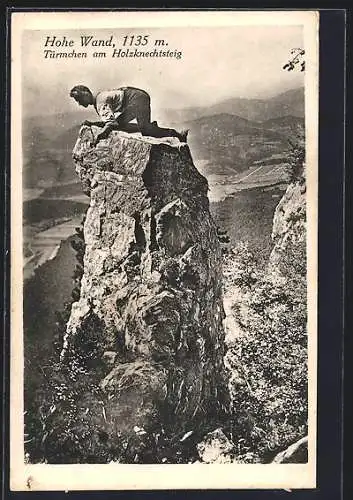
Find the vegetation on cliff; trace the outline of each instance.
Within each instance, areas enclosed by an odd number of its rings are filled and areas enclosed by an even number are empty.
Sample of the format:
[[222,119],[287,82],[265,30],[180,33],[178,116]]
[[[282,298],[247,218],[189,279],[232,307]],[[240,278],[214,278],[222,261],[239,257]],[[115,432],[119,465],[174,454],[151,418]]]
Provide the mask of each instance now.
[[[254,257],[244,246],[234,249],[226,264],[226,287],[239,287],[243,298],[240,306],[235,306],[232,311],[243,333],[230,343],[227,355],[227,363],[231,371],[231,395],[234,414],[232,432],[233,440],[239,444],[239,458],[251,462],[270,461],[276,453],[307,434],[307,355],[305,250],[301,244],[292,254],[286,253],[281,266],[283,273],[278,275],[263,271],[254,271]],[[293,267],[293,257],[300,263]]]
[[[273,234],[275,245],[266,268],[258,264],[255,256],[244,243],[225,251],[224,260],[225,291],[238,297],[231,310],[239,328],[238,334],[228,341],[227,363],[231,372],[230,383],[233,411],[232,437],[238,447],[238,460],[251,463],[272,461],[276,453],[307,435],[307,296],[305,208],[304,149],[300,144],[293,146],[291,168],[292,181],[280,203],[274,217]],[[298,460],[306,461],[305,451]]]

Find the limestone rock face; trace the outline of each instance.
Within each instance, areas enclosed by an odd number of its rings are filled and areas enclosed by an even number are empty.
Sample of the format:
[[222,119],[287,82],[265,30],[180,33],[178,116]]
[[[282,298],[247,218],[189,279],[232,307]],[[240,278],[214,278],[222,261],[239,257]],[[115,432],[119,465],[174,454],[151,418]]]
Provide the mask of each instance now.
[[120,432],[136,436],[136,428],[143,429],[140,436],[149,435],[149,430],[158,426],[178,432],[198,422],[216,418],[228,405],[223,363],[224,345],[221,264],[221,254],[214,223],[210,215],[207,195],[208,183],[194,166],[188,146],[173,138],[161,140],[116,131],[94,148],[90,148],[91,130],[85,126],[81,129],[73,154],[77,172],[86,193],[91,197],[84,225],[85,256],[79,301],[73,303],[62,354],[64,358],[77,332],[91,314],[95,314],[104,325],[99,342],[106,368],[101,383],[101,389],[111,395],[115,414],[110,425]]
[[293,246],[304,245],[306,240],[306,193],[305,172],[303,168],[301,175],[294,181],[289,184],[285,193],[276,208],[273,220],[272,238],[274,243],[274,246],[270,256],[270,266],[275,268],[281,260],[282,255],[286,252]]

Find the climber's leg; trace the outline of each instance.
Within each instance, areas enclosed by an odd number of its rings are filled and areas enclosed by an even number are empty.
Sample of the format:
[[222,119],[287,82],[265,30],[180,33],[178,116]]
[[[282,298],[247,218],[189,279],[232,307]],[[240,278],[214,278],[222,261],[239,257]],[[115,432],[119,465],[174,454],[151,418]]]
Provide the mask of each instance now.
[[156,121],[151,123],[151,101],[148,93],[139,89],[129,87],[124,90],[124,107],[126,111],[119,117],[119,122],[123,121],[124,122],[130,121],[136,117],[138,128],[142,135],[160,138],[165,137],[177,137],[182,142],[186,142],[187,133],[178,133],[175,129],[159,127]]
[[169,137],[176,137],[182,142],[186,142],[187,133],[180,133],[175,130],[176,129],[158,127],[157,122],[151,122],[151,118],[150,103],[149,99],[144,102],[140,104],[142,104],[136,111],[136,117],[138,125],[142,135],[146,136],[150,136],[158,138]]

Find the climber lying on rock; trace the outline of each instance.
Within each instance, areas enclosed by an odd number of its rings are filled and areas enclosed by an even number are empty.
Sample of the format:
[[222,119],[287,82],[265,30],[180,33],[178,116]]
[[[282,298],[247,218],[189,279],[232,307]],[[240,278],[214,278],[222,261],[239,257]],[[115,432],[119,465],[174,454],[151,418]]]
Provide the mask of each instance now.
[[[123,130],[129,132],[141,132],[142,135],[160,138],[165,137],[176,137],[182,142],[186,142],[188,131],[184,130],[179,132],[173,129],[159,127],[156,121],[151,122],[151,116],[150,97],[146,91],[132,87],[122,87],[117,89],[102,91],[94,96],[88,87],[81,85],[77,85],[71,89],[70,96],[74,98],[79,105],[86,107],[93,105],[102,120],[96,122],[85,120],[82,125],[93,125],[103,128],[91,143],[94,147],[99,140],[106,138],[112,130]],[[137,125],[129,122],[136,118]]]

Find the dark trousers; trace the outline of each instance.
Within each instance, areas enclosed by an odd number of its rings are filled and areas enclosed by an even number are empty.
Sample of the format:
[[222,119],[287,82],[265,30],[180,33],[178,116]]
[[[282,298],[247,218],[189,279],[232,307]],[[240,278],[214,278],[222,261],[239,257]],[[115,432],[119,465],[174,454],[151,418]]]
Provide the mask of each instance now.
[[[178,132],[174,129],[166,128],[162,128],[151,122],[151,112],[150,97],[145,91],[131,87],[124,88],[123,111],[119,117],[114,121],[107,123],[108,132],[104,136],[106,137],[110,131],[116,129],[131,132],[141,132],[142,135],[160,138],[165,137],[179,137]],[[130,123],[133,119],[136,119],[138,125]]]

